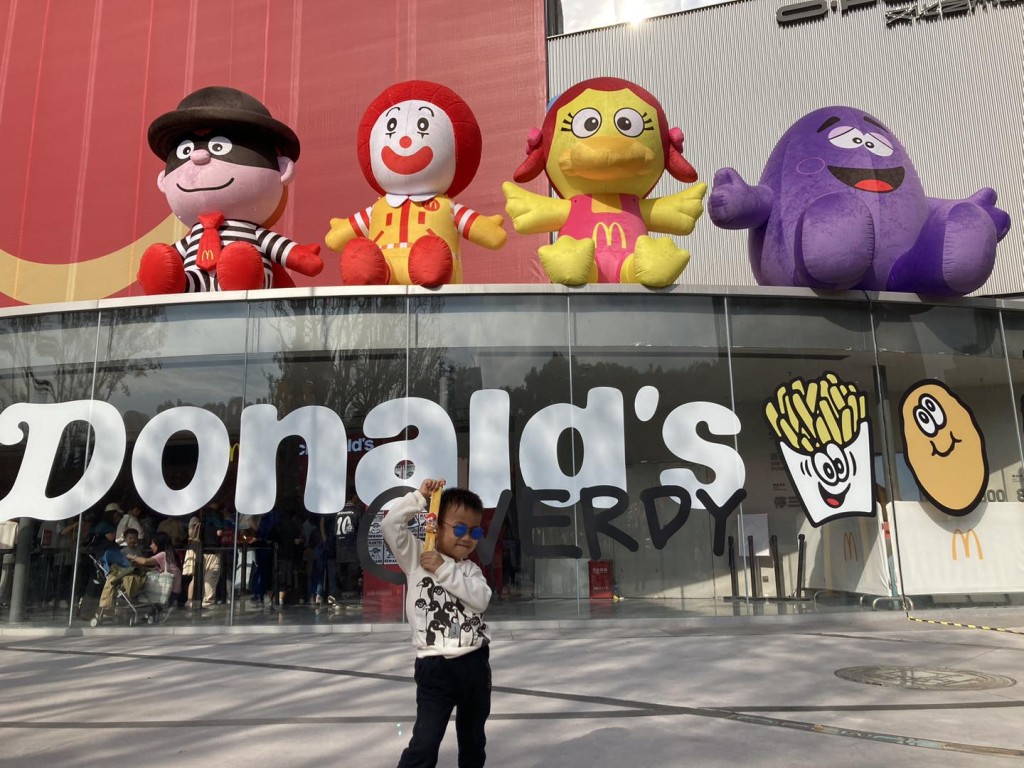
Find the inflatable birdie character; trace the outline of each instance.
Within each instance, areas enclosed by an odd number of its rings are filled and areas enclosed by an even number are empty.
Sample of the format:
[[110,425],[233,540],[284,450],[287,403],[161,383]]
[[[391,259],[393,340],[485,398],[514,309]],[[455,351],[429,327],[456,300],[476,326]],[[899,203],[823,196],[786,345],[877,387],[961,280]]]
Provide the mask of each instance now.
[[319,245],[300,245],[269,229],[283,212],[301,146],[293,129],[272,117],[268,109],[254,97],[233,88],[211,85],[186,96],[175,110],[157,118],[149,127],[148,142],[155,154],[167,163],[157,179],[175,216],[190,228],[187,236],[172,245],[158,243],[147,248],[140,261],[139,280],[147,295],[287,287],[295,285],[285,269],[314,277],[323,269]]
[[501,249],[507,238],[500,215],[485,216],[452,200],[473,180],[481,158],[481,135],[478,123],[466,102],[446,86],[426,81],[408,81],[390,86],[371,103],[358,127],[357,146],[360,167],[369,184],[383,196],[366,209],[347,218],[334,218],[325,239],[327,246],[340,253],[341,278],[344,285],[412,284],[431,286],[461,282],[460,237],[492,250]]
[[690,259],[688,252],[677,247],[672,238],[651,238],[651,231],[683,236],[692,232],[702,211],[706,184],[696,184],[676,194],[658,198],[647,197],[665,171],[680,181],[695,182],[698,174],[683,156],[683,133],[678,127],[670,129],[662,106],[648,91],[629,81],[606,77],[585,80],[564,92],[549,107],[541,129],[532,130],[528,139],[528,158],[512,175],[516,182],[530,181],[544,171],[559,198],[537,195],[507,181],[503,186],[507,211],[517,232],[524,234],[559,231],[557,241],[538,250],[541,263],[551,282],[570,285],[590,283],[639,283],[649,287],[664,287],[676,281]]
[[907,152],[896,136],[880,120],[858,109],[836,106],[814,111],[798,120],[780,139],[767,162],[758,186],[749,186],[733,168],[718,170],[708,204],[709,215],[720,228],[749,230],[749,255],[755,279],[761,285],[910,292],[941,296],[965,295],[981,287],[993,270],[997,244],[1010,229],[1010,216],[996,206],[996,191],[986,188],[961,201],[927,197]]

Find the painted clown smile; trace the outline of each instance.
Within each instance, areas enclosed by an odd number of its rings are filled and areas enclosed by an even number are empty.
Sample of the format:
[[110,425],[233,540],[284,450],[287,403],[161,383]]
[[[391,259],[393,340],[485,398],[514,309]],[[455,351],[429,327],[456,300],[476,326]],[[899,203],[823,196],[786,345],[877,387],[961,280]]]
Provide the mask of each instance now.
[[905,169],[901,167],[885,169],[869,169],[828,166],[829,171],[839,180],[850,187],[864,191],[878,193],[892,192],[902,184],[905,174]]
[[840,494],[832,494],[826,491],[824,487],[819,484],[819,492],[823,501],[831,508],[835,509],[840,507],[844,502],[851,486],[847,486]]
[[194,188],[188,189],[183,187],[179,184],[176,184],[177,188],[183,192],[188,193],[210,191],[216,191],[224,189],[233,183],[235,177],[233,177],[220,186]]
[[433,153],[430,147],[425,146],[411,155],[400,155],[386,146],[382,149],[381,156],[384,165],[392,172],[403,175],[410,175],[418,173],[426,168],[433,159]]
[[944,458],[949,456],[954,450],[956,445],[963,442],[950,433],[951,440],[948,448],[944,451],[939,451],[933,441],[929,441],[932,448],[932,455]]

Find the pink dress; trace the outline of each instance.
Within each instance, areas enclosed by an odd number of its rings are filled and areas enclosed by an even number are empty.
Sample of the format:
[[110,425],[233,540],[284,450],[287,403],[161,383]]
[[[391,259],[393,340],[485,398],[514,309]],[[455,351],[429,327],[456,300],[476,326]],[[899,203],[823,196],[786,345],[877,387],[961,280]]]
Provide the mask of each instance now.
[[[181,586],[182,576],[180,568],[175,560],[171,559],[171,566],[170,570],[174,578],[172,592],[176,594],[181,592]],[[161,573],[167,571],[167,556],[165,552],[157,552],[152,558],[156,565],[156,570]]]
[[567,235],[577,239],[592,239],[595,243],[595,258],[598,269],[598,283],[619,283],[622,264],[633,252],[638,238],[649,233],[641,214],[638,196],[620,194],[621,211],[605,211],[598,213],[593,210],[594,199],[586,195],[571,197],[571,208],[565,223],[559,231],[559,235]]

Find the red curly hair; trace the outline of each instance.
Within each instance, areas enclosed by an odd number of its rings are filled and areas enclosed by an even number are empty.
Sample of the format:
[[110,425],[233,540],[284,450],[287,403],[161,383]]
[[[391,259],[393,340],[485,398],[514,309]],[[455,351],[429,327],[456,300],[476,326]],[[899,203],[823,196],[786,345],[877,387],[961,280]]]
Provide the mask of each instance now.
[[466,102],[448,87],[434,82],[419,80],[411,80],[389,86],[368,107],[359,125],[357,135],[357,153],[361,169],[368,183],[381,195],[386,194],[373,175],[370,154],[370,134],[379,116],[396,104],[415,99],[428,102],[444,111],[453,125],[455,141],[456,171],[451,184],[445,194],[450,197],[457,195],[471,182],[479,166],[482,146],[482,139],[478,122]]

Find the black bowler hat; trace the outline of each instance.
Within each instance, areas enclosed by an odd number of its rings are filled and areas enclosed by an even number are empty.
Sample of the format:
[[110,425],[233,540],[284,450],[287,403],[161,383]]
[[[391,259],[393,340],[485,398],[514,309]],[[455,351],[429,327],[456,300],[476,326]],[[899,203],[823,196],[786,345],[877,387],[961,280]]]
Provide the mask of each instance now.
[[148,143],[155,154],[164,161],[177,145],[183,135],[197,129],[219,125],[257,130],[266,134],[272,139],[282,155],[297,162],[300,151],[300,143],[294,131],[283,123],[273,118],[267,108],[258,100],[245,92],[225,86],[208,86],[200,89],[186,96],[174,111],[164,114],[154,120],[148,130]]

